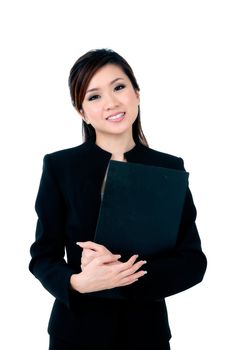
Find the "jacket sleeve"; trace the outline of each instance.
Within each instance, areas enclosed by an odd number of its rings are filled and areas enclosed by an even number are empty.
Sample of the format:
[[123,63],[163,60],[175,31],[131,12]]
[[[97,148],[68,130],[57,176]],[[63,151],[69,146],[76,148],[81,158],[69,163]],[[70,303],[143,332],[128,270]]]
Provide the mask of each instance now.
[[[125,291],[128,297],[143,299],[154,299],[159,300],[183,291],[201,282],[206,271],[207,263],[206,257],[201,248],[201,243],[196,224],[196,210],[190,190],[188,188],[185,200],[182,216],[177,243],[174,251],[165,255],[157,257],[151,257],[147,260],[147,264],[142,268],[147,270],[147,275],[143,276],[139,281],[127,287]],[[182,158],[180,160],[182,165],[182,169],[184,169]]]
[[70,277],[75,271],[68,266],[64,258],[65,253],[64,248],[65,244],[64,240],[65,220],[65,208],[63,199],[51,170],[50,159],[49,155],[45,155],[43,163],[43,170],[35,205],[35,209],[38,216],[35,241],[30,248],[31,258],[29,269],[31,272],[53,296],[63,302],[69,307],[70,297]]

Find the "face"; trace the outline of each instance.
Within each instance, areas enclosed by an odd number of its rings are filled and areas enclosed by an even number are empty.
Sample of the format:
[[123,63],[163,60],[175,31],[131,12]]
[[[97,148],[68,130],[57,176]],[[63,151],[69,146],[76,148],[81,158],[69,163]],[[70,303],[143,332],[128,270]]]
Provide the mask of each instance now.
[[95,128],[96,136],[99,138],[107,134],[116,135],[126,134],[131,135],[132,131],[132,125],[138,115],[139,97],[139,92],[134,89],[129,78],[127,76],[119,66],[111,64],[107,64],[97,71],[91,80],[88,87],[82,104],[82,116],[84,120]]

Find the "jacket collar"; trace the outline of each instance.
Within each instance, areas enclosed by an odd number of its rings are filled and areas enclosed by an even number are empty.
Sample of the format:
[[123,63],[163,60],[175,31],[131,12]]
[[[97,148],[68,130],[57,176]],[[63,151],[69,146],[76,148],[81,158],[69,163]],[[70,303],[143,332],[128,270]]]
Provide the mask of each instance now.
[[[124,154],[125,159],[130,162],[138,162],[144,160],[144,153],[150,148],[139,142],[136,142],[133,148],[126,152]],[[84,142],[84,143],[91,153],[99,160],[104,160],[108,161],[112,158],[112,153],[109,152],[99,146],[93,140],[89,140]]]

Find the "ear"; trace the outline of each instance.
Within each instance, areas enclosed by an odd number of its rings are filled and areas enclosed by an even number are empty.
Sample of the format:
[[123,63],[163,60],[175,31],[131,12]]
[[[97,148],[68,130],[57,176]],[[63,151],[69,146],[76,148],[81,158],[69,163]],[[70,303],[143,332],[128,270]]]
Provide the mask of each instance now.
[[140,104],[140,92],[137,90],[135,90],[136,96],[138,100],[138,104]]
[[86,122],[86,124],[90,124],[88,121],[88,120],[85,115],[83,110],[81,109],[80,108],[80,112],[82,120]]

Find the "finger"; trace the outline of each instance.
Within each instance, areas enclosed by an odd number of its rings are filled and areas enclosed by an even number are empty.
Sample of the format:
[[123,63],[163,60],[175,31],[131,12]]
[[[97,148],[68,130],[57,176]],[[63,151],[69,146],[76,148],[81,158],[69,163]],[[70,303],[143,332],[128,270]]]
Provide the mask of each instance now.
[[107,249],[104,246],[92,241],[87,241],[83,242],[76,242],[76,244],[80,246],[80,247],[84,249],[85,248],[90,249],[95,251],[100,252],[104,249]]
[[146,265],[146,261],[145,260],[141,260],[130,267],[128,269],[121,271],[120,276],[123,277],[127,277],[131,275],[134,275],[145,263]]
[[87,248],[84,248],[82,252],[82,257],[88,258],[92,258],[92,257],[96,256],[96,254],[97,252]]
[[126,261],[127,262],[122,263],[119,267],[119,271],[123,271],[128,269],[133,266],[133,265],[138,257],[138,255],[133,255],[133,256]]
[[104,255],[97,257],[94,259],[99,265],[111,263],[116,261],[121,258],[121,255],[105,254],[107,255]]
[[134,282],[139,280],[139,279],[147,274],[147,271],[143,270],[141,271],[140,271],[132,275],[125,277],[122,281],[121,279],[121,284],[120,284],[121,286],[128,285],[134,283]]
[[133,278],[138,279],[146,275],[147,275],[147,271],[145,270],[141,270],[133,274]]
[[147,263],[147,261],[145,260],[141,260],[133,264],[133,266],[129,269],[127,269],[132,271],[132,273],[134,273],[140,269],[143,265]]
[[91,249],[87,248],[83,248],[83,250],[82,254],[86,254],[91,253],[92,254],[95,252]]
[[86,260],[85,257],[82,256],[81,260],[81,264],[85,265],[86,264]]
[[98,244],[92,241],[85,241],[83,242],[76,242],[76,244],[82,248],[92,249],[95,250],[97,245]]

